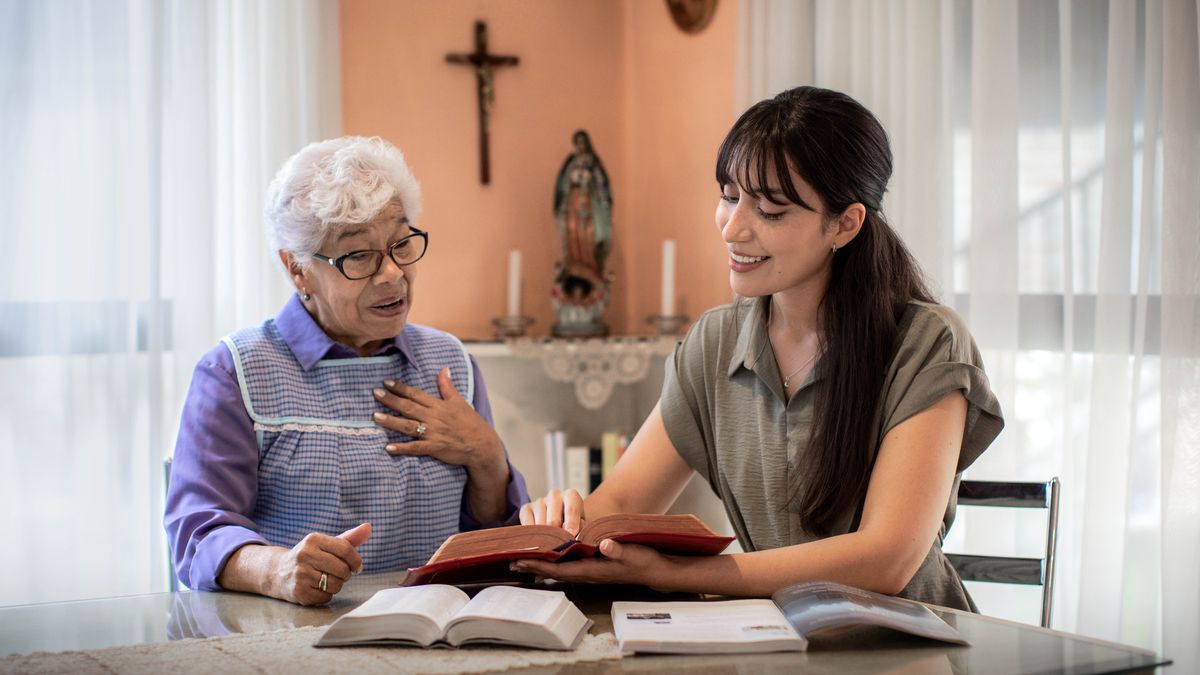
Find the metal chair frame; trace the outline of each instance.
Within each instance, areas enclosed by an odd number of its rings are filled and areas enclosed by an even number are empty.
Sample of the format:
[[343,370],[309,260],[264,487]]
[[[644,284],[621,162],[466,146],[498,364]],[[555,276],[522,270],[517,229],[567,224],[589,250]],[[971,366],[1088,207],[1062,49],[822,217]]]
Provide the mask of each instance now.
[[1048,628],[1051,620],[1059,507],[1060,480],[1056,477],[1044,482],[960,481],[957,504],[973,506],[1029,508],[1048,509],[1047,520],[1046,553],[1043,558],[968,555],[947,553],[947,557],[964,580],[1042,586],[1041,626]]
[[[168,590],[173,593],[179,591],[179,584],[175,569],[170,542],[167,540],[166,545],[168,580]],[[172,457],[167,457],[163,463],[164,489],[164,497],[168,492],[171,474]]]

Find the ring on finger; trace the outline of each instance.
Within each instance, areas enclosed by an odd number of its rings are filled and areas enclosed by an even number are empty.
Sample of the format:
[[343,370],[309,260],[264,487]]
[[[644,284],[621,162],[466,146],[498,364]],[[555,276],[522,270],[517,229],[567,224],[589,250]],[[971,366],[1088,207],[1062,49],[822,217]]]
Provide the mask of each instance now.
[[424,438],[427,431],[427,425],[423,422],[418,422],[418,423],[414,432],[414,436],[418,438]]
[[319,590],[323,592],[327,592],[328,577],[327,573],[322,573],[319,582],[318,586]]

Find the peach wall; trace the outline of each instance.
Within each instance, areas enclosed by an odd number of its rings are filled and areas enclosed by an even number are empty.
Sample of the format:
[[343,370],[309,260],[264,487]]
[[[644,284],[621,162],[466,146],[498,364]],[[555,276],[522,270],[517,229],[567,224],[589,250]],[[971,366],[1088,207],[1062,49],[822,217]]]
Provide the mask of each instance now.
[[623,231],[635,235],[637,244],[625,249],[632,291],[626,321],[632,332],[645,332],[645,316],[660,313],[661,241],[669,237],[677,241],[677,309],[695,319],[703,310],[729,301],[727,254],[713,220],[718,191],[713,173],[717,149],[734,120],[734,72],[737,2],[720,0],[713,22],[702,32],[691,36],[675,28],[663,2],[630,0],[626,4],[627,78],[632,106],[628,113],[630,121],[629,170],[631,213]]
[[[507,252],[514,247],[524,252],[522,309],[537,320],[530,333],[545,336],[554,320],[548,297],[560,244],[553,217],[553,183],[576,127],[588,130],[614,186],[614,251],[607,264],[617,275],[607,321],[616,334],[647,333],[644,317],[658,310],[661,239],[678,239],[680,302],[691,316],[728,298],[723,250],[711,222],[716,191],[711,178],[716,146],[732,120],[735,2],[723,0],[712,25],[698,36],[686,36],[672,25],[664,3],[653,0],[491,0],[424,2],[417,0],[341,0],[344,133],[383,136],[403,149],[425,192],[422,225],[431,232],[431,248],[414,285],[413,321],[443,328],[468,339],[491,336],[491,318],[504,312]],[[444,63],[445,53],[471,51],[475,19],[488,21],[490,51],[520,56],[519,66],[498,70],[491,128],[492,184],[483,187],[478,180],[477,120],[474,75],[468,68]]]

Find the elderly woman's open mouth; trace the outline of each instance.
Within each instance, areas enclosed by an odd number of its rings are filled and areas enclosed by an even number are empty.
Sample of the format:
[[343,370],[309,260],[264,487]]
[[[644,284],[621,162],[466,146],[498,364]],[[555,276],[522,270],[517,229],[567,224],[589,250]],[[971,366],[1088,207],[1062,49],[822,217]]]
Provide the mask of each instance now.
[[370,307],[371,310],[386,316],[395,316],[404,312],[407,306],[407,296],[401,295],[383,301],[375,304]]

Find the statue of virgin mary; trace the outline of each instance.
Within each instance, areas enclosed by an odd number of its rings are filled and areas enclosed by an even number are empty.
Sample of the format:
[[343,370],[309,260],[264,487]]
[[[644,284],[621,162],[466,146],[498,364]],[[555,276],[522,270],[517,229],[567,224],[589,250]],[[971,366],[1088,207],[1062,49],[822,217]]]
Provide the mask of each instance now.
[[601,318],[610,298],[612,274],[605,271],[605,261],[611,249],[612,225],[612,199],[609,181],[602,163],[594,151],[588,134],[581,129],[573,134],[573,150],[565,161],[557,176],[554,201],[556,221],[562,243],[562,259],[556,266],[556,276],[551,298],[558,318],[551,332],[559,336],[604,336],[609,331]]

